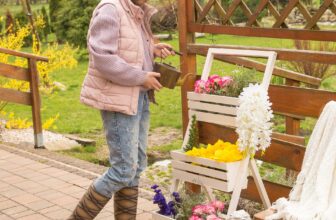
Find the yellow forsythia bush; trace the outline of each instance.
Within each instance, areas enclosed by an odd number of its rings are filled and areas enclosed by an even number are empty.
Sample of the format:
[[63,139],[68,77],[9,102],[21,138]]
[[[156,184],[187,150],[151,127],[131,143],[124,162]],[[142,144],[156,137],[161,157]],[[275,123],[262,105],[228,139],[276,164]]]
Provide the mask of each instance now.
[[[32,53],[39,55],[44,56],[49,58],[49,62],[37,62],[37,68],[39,73],[40,83],[40,91],[46,94],[50,94],[55,90],[54,82],[50,76],[50,73],[63,68],[73,68],[77,66],[77,60],[75,59],[76,49],[67,44],[59,46],[57,43],[49,45],[40,50],[37,49],[37,42],[35,37],[33,35]],[[6,34],[0,32],[0,47],[19,51],[23,49],[25,39],[32,33],[30,23],[21,27],[18,23],[15,30]],[[32,123],[26,119],[17,118],[14,113],[4,113],[7,120],[5,126],[6,128],[17,129],[21,129],[31,127]],[[27,82],[11,79],[0,78],[0,87],[12,89],[20,91],[29,91],[29,83]],[[11,56],[7,54],[0,53],[0,63],[4,63],[26,68],[28,67],[27,59]],[[46,120],[42,127],[45,129],[51,128],[55,121],[59,118],[59,114]],[[35,22],[37,28],[41,28],[45,25],[42,17],[38,17]],[[3,110],[7,103],[0,101],[0,111],[4,112]]]
[[199,157],[210,159],[220,162],[233,162],[242,160],[244,157],[242,152],[240,151],[238,146],[229,142],[225,142],[221,140],[219,140],[213,145],[209,144],[205,147],[196,148],[195,146],[192,150],[186,152],[185,154],[190,156]]

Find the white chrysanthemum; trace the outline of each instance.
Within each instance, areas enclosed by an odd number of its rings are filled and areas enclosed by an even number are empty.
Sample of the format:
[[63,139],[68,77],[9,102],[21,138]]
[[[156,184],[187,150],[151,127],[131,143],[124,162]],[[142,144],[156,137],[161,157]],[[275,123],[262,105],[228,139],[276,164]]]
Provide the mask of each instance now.
[[267,91],[261,86],[257,84],[256,85],[250,84],[249,87],[245,88],[239,97],[239,106],[237,110],[237,115],[236,119],[237,127],[236,131],[239,137],[238,140],[238,145],[240,148],[240,150],[248,153],[252,156],[254,156],[255,152],[260,150],[265,151],[269,147],[271,142],[272,126],[271,119],[273,118],[273,114]]

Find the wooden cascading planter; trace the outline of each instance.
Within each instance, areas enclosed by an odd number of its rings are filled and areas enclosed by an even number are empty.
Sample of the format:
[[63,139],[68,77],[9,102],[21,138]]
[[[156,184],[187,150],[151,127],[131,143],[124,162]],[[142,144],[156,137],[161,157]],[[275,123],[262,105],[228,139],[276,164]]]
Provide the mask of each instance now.
[[[250,170],[255,181],[258,187],[259,194],[265,206],[270,207],[270,202],[260,176],[254,159],[248,156],[241,161],[228,163],[220,162],[204,158],[194,157],[187,155],[181,150],[171,152],[172,162],[172,168],[173,183],[172,190],[176,191],[181,180],[203,186],[208,193],[209,199],[213,200],[212,189],[215,189],[232,194],[226,218],[236,210],[242,189],[247,189],[247,178]],[[233,128],[237,127],[236,122],[237,108],[239,105],[239,99],[235,97],[222,96],[205,94],[201,94],[193,92],[188,92],[187,96],[189,115],[190,119],[194,114],[197,121],[210,123],[226,127]],[[269,86],[276,59],[276,52],[264,51],[234,50],[210,48],[207,56],[202,75],[202,80],[207,81],[215,55],[241,56],[254,57],[261,57],[268,58],[263,80],[261,85],[267,90]],[[189,122],[183,143],[182,148],[188,143],[189,135],[189,131],[191,127],[191,119]]]

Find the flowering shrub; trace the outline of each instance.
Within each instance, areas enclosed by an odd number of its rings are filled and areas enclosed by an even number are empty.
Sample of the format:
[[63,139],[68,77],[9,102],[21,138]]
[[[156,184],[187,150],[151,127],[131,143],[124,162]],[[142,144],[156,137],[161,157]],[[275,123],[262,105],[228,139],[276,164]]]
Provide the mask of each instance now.
[[218,215],[224,211],[225,204],[223,202],[219,201],[214,201],[204,205],[196,205],[192,210],[192,216],[188,219],[191,220],[223,220]]
[[229,142],[225,142],[221,140],[218,140],[214,145],[208,144],[207,147],[203,147],[199,148],[195,147],[191,150],[186,152],[186,155],[211,159],[220,162],[232,162],[239,161],[243,159],[243,154],[240,150],[238,146]]
[[218,95],[225,95],[228,87],[233,81],[233,80],[231,77],[227,76],[221,77],[217,75],[213,75],[209,77],[207,81],[201,80],[196,81],[195,86],[195,92],[198,93],[202,93]]
[[273,117],[273,113],[271,109],[271,104],[267,92],[264,88],[259,85],[252,85],[252,83],[249,87],[245,88],[239,97],[239,102],[240,104],[237,111],[237,116],[236,121],[238,125],[236,131],[239,137],[237,142],[241,150],[248,154],[252,157],[255,155],[255,152],[260,150],[264,152],[270,145],[271,141],[272,128],[272,124],[270,121]]
[[[12,112],[7,115],[8,119],[5,124],[5,127],[8,129],[23,129],[28,128],[32,126],[32,122],[27,119],[23,119],[19,117],[15,117],[15,114]],[[1,114],[6,115],[6,113],[4,112]]]
[[[39,74],[39,80],[40,91],[45,94],[49,94],[53,92],[55,88],[54,82],[50,76],[50,73],[63,68],[72,68],[77,65],[77,61],[75,58],[76,49],[67,44],[60,46],[56,44],[48,45],[44,50],[37,50],[37,41],[34,36],[31,50],[34,54],[49,57],[49,62],[37,62],[37,67]],[[18,23],[17,28],[11,32],[4,34],[0,31],[0,47],[21,51],[24,46],[25,39],[29,37],[31,33],[31,27],[29,23],[21,27]],[[0,80],[0,87],[5,88],[12,89],[25,92],[29,92],[29,83],[27,82],[12,79],[2,78]],[[6,113],[7,115],[5,127],[13,129],[21,129],[30,127],[32,123],[26,119],[16,118],[13,113]],[[25,68],[28,66],[27,59],[17,57],[13,57],[7,54],[0,53],[0,63],[11,64],[16,66]],[[45,122],[43,126],[46,129],[50,128],[59,117],[56,115]],[[38,17],[35,23],[38,28],[43,28],[44,24],[42,17]],[[8,102],[0,101],[0,112],[4,109]]]

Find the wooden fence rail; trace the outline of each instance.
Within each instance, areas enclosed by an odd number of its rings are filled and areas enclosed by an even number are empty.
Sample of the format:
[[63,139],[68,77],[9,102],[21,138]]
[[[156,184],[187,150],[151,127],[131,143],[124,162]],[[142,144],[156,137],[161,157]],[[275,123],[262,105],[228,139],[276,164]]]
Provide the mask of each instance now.
[[27,53],[11,50],[3,48],[0,48],[0,53],[6,54],[27,59],[28,63],[28,67],[24,68],[3,63],[0,63],[0,76],[12,79],[25,81],[29,82],[30,88],[30,92],[24,92],[16,90],[5,88],[0,88],[0,100],[7,102],[12,102],[14,103],[32,106],[32,113],[34,133],[34,144],[35,148],[44,148],[42,129],[41,115],[40,111],[41,105],[41,101],[39,91],[39,76],[36,63],[39,61],[48,62],[48,58]]

